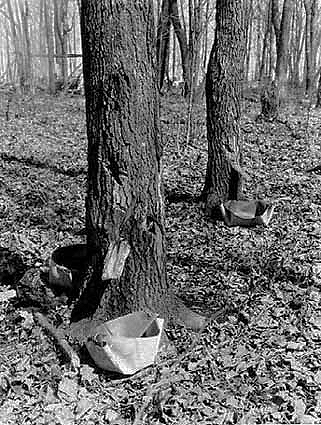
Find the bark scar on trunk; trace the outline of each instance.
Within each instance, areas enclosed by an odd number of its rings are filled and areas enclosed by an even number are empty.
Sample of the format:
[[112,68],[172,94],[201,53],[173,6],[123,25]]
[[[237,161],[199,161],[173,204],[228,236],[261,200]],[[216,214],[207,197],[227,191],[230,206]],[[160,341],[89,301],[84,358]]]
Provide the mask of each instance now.
[[102,276],[102,280],[117,279],[121,277],[124,268],[125,262],[129,254],[131,249],[129,243],[125,240],[121,240],[117,241],[112,241],[109,246],[107,253],[104,260],[104,266]]

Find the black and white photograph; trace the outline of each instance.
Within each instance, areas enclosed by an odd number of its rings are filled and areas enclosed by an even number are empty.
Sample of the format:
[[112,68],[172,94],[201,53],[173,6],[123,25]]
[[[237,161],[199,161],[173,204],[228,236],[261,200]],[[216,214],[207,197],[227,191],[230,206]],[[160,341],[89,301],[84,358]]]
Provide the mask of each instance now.
[[0,0],[0,425],[321,425],[321,0]]

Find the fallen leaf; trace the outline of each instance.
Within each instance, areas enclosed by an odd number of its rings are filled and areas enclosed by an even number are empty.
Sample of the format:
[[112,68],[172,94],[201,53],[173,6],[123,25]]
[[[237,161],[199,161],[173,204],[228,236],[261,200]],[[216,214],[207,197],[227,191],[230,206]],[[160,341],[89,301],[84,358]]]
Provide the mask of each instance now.
[[69,378],[64,377],[60,382],[58,388],[58,397],[62,400],[69,402],[76,401],[78,397],[79,386],[78,385],[76,381]]
[[81,366],[80,371],[81,378],[82,382],[87,382],[90,384],[98,378],[96,373],[94,373],[94,368],[85,364]]

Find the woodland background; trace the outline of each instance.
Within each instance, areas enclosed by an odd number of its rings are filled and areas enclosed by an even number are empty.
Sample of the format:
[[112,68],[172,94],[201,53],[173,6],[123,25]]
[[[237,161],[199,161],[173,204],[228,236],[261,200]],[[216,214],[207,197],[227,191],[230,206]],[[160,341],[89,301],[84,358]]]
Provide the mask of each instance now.
[[[321,347],[320,168],[321,160],[319,94],[321,29],[320,24],[321,3],[317,0],[245,1],[246,35],[241,126],[243,143],[244,195],[250,199],[266,199],[276,204],[275,214],[268,228],[228,228],[222,223],[208,220],[194,199],[200,192],[204,183],[207,155],[205,96],[205,74],[215,29],[215,1],[184,0],[170,3],[178,6],[179,26],[174,12],[168,36],[158,48],[159,87],[161,92],[161,117],[164,151],[164,180],[166,199],[167,268],[171,283],[187,304],[205,314],[227,306],[226,313],[197,334],[177,325],[168,331],[177,353],[163,353],[155,365],[129,378],[102,373],[87,356],[77,372],[72,370],[55,341],[33,318],[35,296],[21,284],[18,299],[7,297],[14,286],[13,277],[20,264],[18,258],[0,285],[0,424],[139,424],[198,424],[321,423]],[[78,2],[63,0],[7,0],[0,3],[0,230],[0,245],[19,254],[27,268],[46,268],[49,256],[56,247],[83,241],[87,141],[85,123]],[[282,37],[281,23],[287,15],[289,21],[282,38],[287,36],[284,72],[285,90],[277,118],[261,120],[261,95],[277,74],[278,42]],[[63,326],[70,314],[64,297],[57,300],[49,316],[55,327]],[[164,21],[166,6],[164,2],[154,2],[156,29]],[[38,300],[41,308],[44,294],[40,293]]]

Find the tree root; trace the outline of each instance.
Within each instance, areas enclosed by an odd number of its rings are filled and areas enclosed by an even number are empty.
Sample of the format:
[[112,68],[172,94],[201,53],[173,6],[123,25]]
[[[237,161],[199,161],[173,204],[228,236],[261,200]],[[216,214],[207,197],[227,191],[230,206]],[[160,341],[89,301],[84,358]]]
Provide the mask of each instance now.
[[167,301],[169,315],[169,319],[182,325],[194,331],[200,331],[203,327],[207,320],[207,318],[193,311],[185,305],[181,299],[172,293],[168,294],[168,303]]

